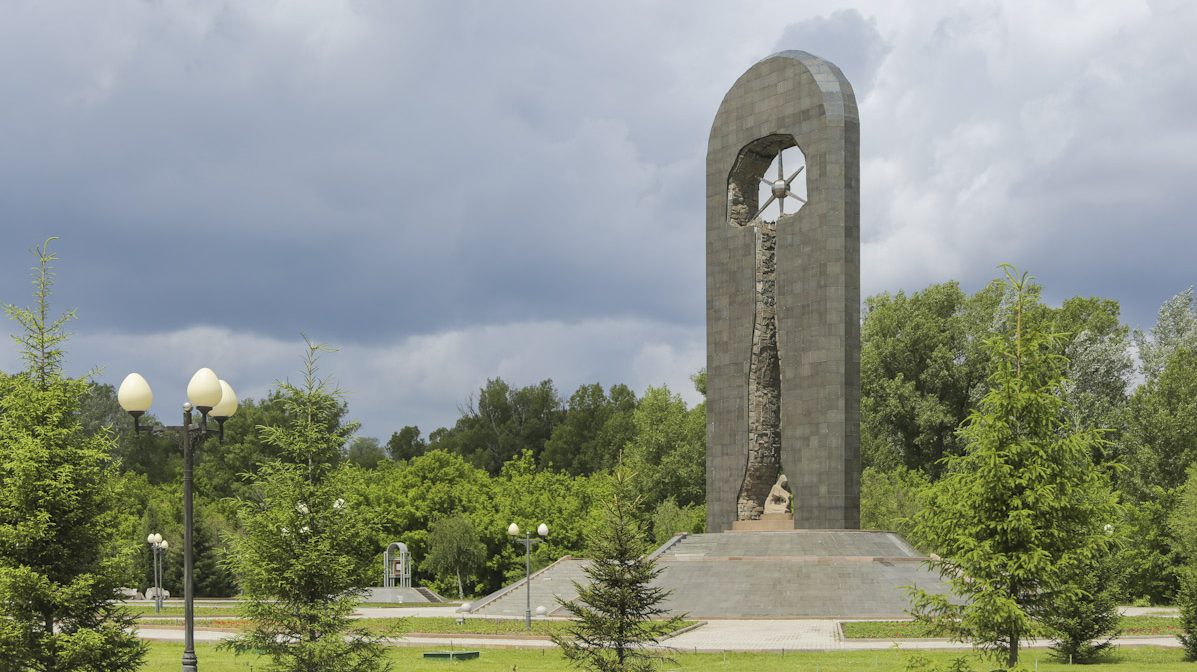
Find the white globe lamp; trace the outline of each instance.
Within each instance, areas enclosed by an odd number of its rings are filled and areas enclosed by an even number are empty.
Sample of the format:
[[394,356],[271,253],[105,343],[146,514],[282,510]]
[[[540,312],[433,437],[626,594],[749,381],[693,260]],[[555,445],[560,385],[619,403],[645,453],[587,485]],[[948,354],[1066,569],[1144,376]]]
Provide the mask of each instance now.
[[191,379],[187,387],[187,396],[190,402],[205,416],[216,406],[220,403],[223,392],[219,379],[211,369],[205,367],[198,370]]

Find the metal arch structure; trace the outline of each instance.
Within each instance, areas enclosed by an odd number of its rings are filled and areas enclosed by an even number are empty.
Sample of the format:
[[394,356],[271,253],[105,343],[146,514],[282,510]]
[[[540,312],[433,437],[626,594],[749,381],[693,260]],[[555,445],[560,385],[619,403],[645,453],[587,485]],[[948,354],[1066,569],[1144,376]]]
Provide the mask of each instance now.
[[[392,542],[387,548],[384,554],[384,588],[390,588],[411,589],[411,582],[410,554],[406,544],[399,542]],[[398,567],[396,572],[396,564],[393,560],[396,549],[398,553]],[[398,578],[399,584],[395,585]]]

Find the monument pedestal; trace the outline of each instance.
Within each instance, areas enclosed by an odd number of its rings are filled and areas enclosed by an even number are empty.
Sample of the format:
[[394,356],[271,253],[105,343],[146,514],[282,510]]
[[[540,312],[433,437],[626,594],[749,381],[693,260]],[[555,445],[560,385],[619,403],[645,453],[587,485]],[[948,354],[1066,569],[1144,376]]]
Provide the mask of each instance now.
[[[905,587],[914,586],[945,595],[949,590],[937,574],[926,567],[927,558],[895,533],[853,530],[788,530],[780,531],[745,531],[678,535],[652,553],[661,571],[653,585],[670,593],[663,606],[672,612],[700,619],[908,619],[911,602]],[[532,608],[577,598],[576,584],[588,584],[585,559],[565,558],[532,575]],[[522,581],[474,604],[473,613],[498,616],[522,616],[527,597]],[[567,615],[559,608],[552,615]]]
[[[809,530],[789,529],[782,531],[739,530],[732,532],[689,535],[659,550],[657,561],[662,571],[655,585],[671,592],[664,605],[675,613],[687,613],[696,618],[781,618],[880,619],[908,618],[911,605],[905,586],[917,586],[935,594],[948,592],[939,575],[926,567],[927,558],[895,533],[854,530]],[[789,521],[748,521],[758,523]]]
[[733,521],[731,532],[757,532],[780,531],[794,531],[794,524],[793,515],[788,513],[767,513],[757,520],[749,520]]

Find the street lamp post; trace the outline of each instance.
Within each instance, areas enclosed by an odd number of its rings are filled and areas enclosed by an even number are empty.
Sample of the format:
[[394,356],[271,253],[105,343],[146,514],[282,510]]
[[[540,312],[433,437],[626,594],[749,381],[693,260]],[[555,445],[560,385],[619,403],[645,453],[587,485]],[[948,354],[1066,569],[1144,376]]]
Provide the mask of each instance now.
[[525,548],[526,574],[526,610],[525,614],[526,628],[531,631],[532,625],[531,592],[530,571],[530,551],[533,545],[540,543],[548,536],[548,526],[541,522],[536,531],[539,538],[533,538],[529,532],[525,532],[524,537],[520,538],[520,528],[514,521],[508,528],[507,532],[514,542],[523,544]]
[[163,559],[169,546],[168,542],[164,539],[161,534],[151,533],[147,538],[147,543],[150,544],[153,555],[153,561],[155,596],[155,612],[160,613],[162,608],[163,600]]
[[[184,460],[183,481],[184,515],[184,606],[185,633],[182,672],[197,672],[197,659],[194,646],[193,559],[193,496],[192,491],[193,469],[193,433],[196,446],[209,434],[216,434],[223,440],[224,422],[236,412],[238,403],[235,393],[228,383],[219,379],[211,369],[202,368],[194,374],[187,387],[188,403],[183,404],[183,422],[181,426],[156,427],[147,430],[153,433],[173,432],[180,435]],[[153,395],[147,382],[140,374],[131,373],[123,381],[118,391],[118,402],[133,417],[135,431],[141,431],[139,419],[152,405]],[[192,408],[201,411],[201,420],[198,426],[192,426]],[[219,424],[219,430],[208,429],[207,422],[209,415]]]

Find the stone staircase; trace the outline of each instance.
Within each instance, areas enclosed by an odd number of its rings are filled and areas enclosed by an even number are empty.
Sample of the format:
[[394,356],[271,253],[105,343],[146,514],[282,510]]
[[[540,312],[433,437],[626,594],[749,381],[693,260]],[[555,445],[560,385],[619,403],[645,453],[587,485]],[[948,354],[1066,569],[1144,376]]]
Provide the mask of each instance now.
[[422,587],[398,588],[375,587],[368,589],[362,599],[363,603],[420,603],[424,602],[435,603],[446,601],[443,597],[428,588]]
[[430,603],[437,603],[446,602],[445,598],[431,589],[417,586],[413,589]]
[[[537,607],[544,606],[549,615],[568,615],[567,611],[560,607],[558,599],[569,600],[578,596],[573,582],[585,583],[586,577],[583,571],[586,561],[566,556],[531,575],[531,608],[535,616]],[[470,613],[491,616],[523,617],[526,609],[527,597],[526,582],[522,579],[471,605]]]
[[[932,592],[946,592],[946,586],[922,565],[926,558],[894,533],[850,530],[794,530],[774,532],[733,532],[676,536],[652,554],[662,570],[657,585],[672,592],[664,604],[672,611],[698,618],[817,618],[839,619],[904,618],[910,605],[904,586],[917,586]],[[549,615],[569,615],[558,606],[557,596],[567,600],[577,596],[572,582],[585,582],[585,560],[566,557],[532,575],[532,610],[544,605]],[[525,582],[521,580],[476,603],[470,610],[481,615],[522,617],[526,603]]]

